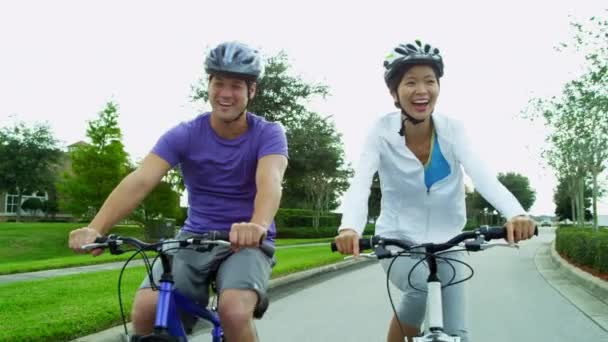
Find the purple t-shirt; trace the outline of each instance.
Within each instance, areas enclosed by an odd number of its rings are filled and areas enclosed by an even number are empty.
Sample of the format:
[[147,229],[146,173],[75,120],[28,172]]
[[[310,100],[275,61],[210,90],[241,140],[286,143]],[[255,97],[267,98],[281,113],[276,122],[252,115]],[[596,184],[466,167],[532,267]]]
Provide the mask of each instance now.
[[[203,232],[213,230],[230,230],[232,223],[249,222],[253,214],[254,204],[257,189],[255,179],[258,160],[267,155],[278,154],[288,156],[287,140],[283,126],[277,123],[272,123],[252,113],[247,113],[248,131],[234,139],[225,139],[217,135],[210,125],[210,113],[205,113],[190,121],[182,123],[171,129],[160,138],[151,151],[168,162],[171,166],[180,165],[188,195],[188,217],[182,230],[193,232]],[[273,241],[276,231],[274,222],[269,227],[268,240]]]

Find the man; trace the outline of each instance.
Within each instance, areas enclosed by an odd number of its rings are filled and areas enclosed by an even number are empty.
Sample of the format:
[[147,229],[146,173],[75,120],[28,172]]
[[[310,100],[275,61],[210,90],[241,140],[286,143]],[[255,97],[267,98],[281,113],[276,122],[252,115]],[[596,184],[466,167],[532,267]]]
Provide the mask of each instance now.
[[[130,214],[171,168],[179,164],[183,173],[189,200],[188,218],[176,238],[185,238],[215,230],[229,230],[232,248],[215,247],[211,252],[197,253],[187,250],[179,250],[174,257],[173,271],[176,289],[202,304],[207,304],[209,274],[215,274],[219,294],[219,312],[226,339],[230,341],[256,341],[256,335],[252,320],[256,308],[263,313],[267,287],[274,262],[272,257],[256,248],[264,237],[267,244],[273,244],[276,231],[273,219],[280,204],[282,179],[287,165],[287,144],[284,129],[280,124],[272,123],[246,110],[248,103],[255,97],[257,82],[264,66],[257,51],[241,43],[230,42],[220,44],[209,53],[204,64],[209,77],[208,93],[212,111],[172,128],[161,137],[139,168],[125,178],[112,192],[98,213],[88,226],[70,232],[69,247],[78,252],[83,252],[80,246],[94,241],[96,237],[107,234],[111,227]],[[135,332],[139,336],[150,334],[153,330],[157,292],[153,290],[146,276],[136,296],[131,315]],[[155,267],[155,278],[160,278],[160,268]],[[97,256],[102,252],[98,250],[92,253]]]

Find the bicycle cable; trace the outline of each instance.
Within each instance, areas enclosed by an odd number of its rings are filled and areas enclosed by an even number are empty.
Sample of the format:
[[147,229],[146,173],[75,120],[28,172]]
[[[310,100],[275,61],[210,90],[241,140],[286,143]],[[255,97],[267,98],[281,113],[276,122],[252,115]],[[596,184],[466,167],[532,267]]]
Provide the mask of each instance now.
[[393,265],[399,256],[406,256],[403,254],[427,254],[424,252],[415,252],[401,251],[393,258],[392,259],[387,270],[386,283],[387,292],[389,299],[390,304],[394,314],[398,322],[399,328],[403,336],[406,336],[405,332],[400,322],[401,322],[397,313],[392,297],[390,289],[390,272]]
[[[466,251],[466,249],[460,249],[462,250],[445,251],[435,254],[427,252],[423,252],[401,251],[394,257],[392,259],[387,270],[386,281],[386,286],[390,304],[396,318],[399,323],[398,325],[403,336],[407,336],[406,335],[400,322],[392,297],[390,290],[390,272],[395,261],[400,257],[405,257],[414,254],[418,254],[425,255],[425,257],[418,261],[410,270],[408,274],[408,285],[417,291],[428,292],[417,288],[411,283],[411,276],[415,268],[419,266],[430,257],[428,256],[434,255],[436,259],[443,260],[452,268],[453,272],[452,277],[448,283],[442,287],[442,289],[464,282],[470,279],[474,276],[474,270],[470,265],[463,261],[447,257],[441,256],[441,254],[457,252],[462,251]],[[469,276],[456,282],[453,282],[456,276],[456,270],[451,261],[459,263],[469,268],[470,272]]]
[[124,264],[119,274],[118,285],[118,294],[119,306],[123,323],[124,330],[126,336],[128,336],[128,332],[126,320],[124,312],[124,309],[122,301],[121,290],[122,277],[127,266],[129,262],[133,260],[138,254],[142,254],[144,259],[144,263],[149,263],[149,260],[147,260],[147,257],[143,251],[143,249],[139,248],[130,256]]

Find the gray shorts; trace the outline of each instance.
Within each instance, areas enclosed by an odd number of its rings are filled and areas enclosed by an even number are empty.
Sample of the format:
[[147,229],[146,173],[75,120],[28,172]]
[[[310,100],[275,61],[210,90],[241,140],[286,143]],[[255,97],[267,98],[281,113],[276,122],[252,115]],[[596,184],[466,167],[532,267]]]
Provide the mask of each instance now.
[[[194,251],[190,248],[176,250],[173,254],[172,270],[175,289],[182,294],[197,302],[200,306],[207,306],[209,299],[209,285],[214,279],[218,294],[227,289],[246,289],[255,291],[258,295],[258,301],[254,315],[257,318],[261,318],[268,305],[267,290],[272,268],[275,263],[274,257],[268,252],[264,252],[259,248],[245,248],[236,253],[231,252],[231,247],[215,245],[211,251],[203,252]],[[154,280],[157,286],[163,271],[160,260],[157,260],[153,268]],[[190,232],[180,231],[175,238],[182,239],[197,236]],[[139,288],[151,288],[149,277],[146,275]]]
[[[422,292],[411,287],[408,282],[408,275],[413,266],[420,260],[419,256],[412,257],[399,257],[393,264],[390,271],[390,282],[404,293],[401,300],[397,307],[398,319],[403,323],[417,328],[421,327],[426,313],[427,297],[426,292]],[[466,295],[465,282],[442,289],[443,316],[444,330],[446,334],[460,336],[462,342],[469,342],[466,320]],[[426,291],[429,272],[428,263],[424,262],[413,270],[411,277],[411,283],[416,288]],[[438,275],[443,285],[447,284],[454,275],[454,270],[444,261],[438,260]],[[454,281],[462,280],[469,275],[468,268],[459,263],[451,262],[456,270]],[[464,252],[445,253],[443,256],[463,261]],[[386,272],[393,259],[382,259],[381,264]]]

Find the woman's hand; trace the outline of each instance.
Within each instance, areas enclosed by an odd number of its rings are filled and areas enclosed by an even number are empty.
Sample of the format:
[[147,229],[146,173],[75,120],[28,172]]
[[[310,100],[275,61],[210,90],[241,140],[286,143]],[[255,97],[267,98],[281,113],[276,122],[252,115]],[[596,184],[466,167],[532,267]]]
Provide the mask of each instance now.
[[524,240],[530,239],[534,234],[536,227],[536,222],[532,219],[526,215],[521,215],[513,217],[506,222],[505,226],[507,230],[507,239],[508,243],[513,244],[518,242]]
[[335,237],[336,246],[339,252],[343,254],[352,254],[355,256],[359,256],[359,240],[360,236],[355,230],[351,229],[344,229],[340,231],[339,235]]

